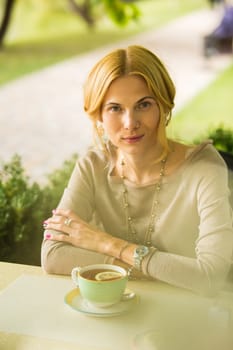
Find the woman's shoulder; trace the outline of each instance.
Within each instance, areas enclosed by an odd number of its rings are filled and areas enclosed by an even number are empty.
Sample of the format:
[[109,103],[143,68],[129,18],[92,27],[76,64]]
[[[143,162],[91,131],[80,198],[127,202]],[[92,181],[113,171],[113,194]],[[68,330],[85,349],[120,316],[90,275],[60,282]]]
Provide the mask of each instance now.
[[107,161],[107,158],[103,151],[97,148],[91,147],[83,154],[78,158],[77,163],[78,165],[83,166],[89,166],[106,165]]
[[92,147],[94,148],[89,148],[86,152],[86,153],[79,157],[78,158],[76,163],[75,170],[79,173],[88,176],[94,176],[98,175],[101,176],[101,174],[105,173],[110,171],[111,167],[111,162],[108,156],[103,150],[96,148]]
[[178,142],[174,142],[173,145],[174,152],[173,153],[173,165],[171,160],[170,173],[176,173],[175,169],[176,170],[189,171],[193,172],[194,168],[202,169],[205,172],[214,167],[218,167],[226,168],[226,164],[220,154],[213,145],[212,140],[207,140],[197,144],[186,144]]
[[214,146],[212,140],[206,140],[196,145],[190,146],[186,149],[185,158],[188,162],[190,160],[194,162],[201,162],[203,161],[208,164],[212,163],[220,165],[225,165],[225,163],[222,157],[218,151]]

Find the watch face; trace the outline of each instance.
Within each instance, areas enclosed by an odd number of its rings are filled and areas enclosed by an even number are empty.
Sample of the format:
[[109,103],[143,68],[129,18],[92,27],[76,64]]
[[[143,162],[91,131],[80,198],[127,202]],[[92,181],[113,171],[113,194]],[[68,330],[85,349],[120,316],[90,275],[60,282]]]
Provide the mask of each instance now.
[[149,248],[146,246],[140,246],[136,248],[136,254],[140,256],[144,256],[149,252]]
[[139,246],[135,249],[133,257],[134,257],[134,267],[140,270],[141,270],[141,264],[143,259],[149,252],[149,248],[146,246],[142,246],[144,245],[140,246]]

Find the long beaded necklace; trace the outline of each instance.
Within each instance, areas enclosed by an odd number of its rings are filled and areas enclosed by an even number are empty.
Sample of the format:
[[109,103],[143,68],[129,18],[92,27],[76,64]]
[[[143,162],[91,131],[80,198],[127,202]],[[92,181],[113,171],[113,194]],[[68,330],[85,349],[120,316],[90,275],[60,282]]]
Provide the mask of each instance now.
[[[161,189],[165,171],[165,167],[167,158],[164,158],[161,162],[161,167],[159,177],[159,181],[155,185],[155,190],[152,203],[151,211],[149,219],[148,226],[146,230],[144,240],[144,244],[150,247],[152,245],[151,238],[155,225],[155,221],[158,216],[159,196]],[[130,208],[128,200],[128,191],[126,186],[124,182],[125,178],[124,171],[125,162],[122,158],[121,163],[121,175],[123,191],[123,205],[125,212],[127,227],[127,239],[136,243],[139,243],[139,239],[134,225],[134,221],[130,214]]]

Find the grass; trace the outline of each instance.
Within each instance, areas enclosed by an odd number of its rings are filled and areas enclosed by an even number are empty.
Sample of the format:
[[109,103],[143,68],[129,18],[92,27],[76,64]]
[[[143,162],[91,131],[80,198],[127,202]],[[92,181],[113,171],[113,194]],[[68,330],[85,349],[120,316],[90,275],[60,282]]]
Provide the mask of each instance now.
[[188,142],[208,136],[211,131],[219,127],[228,130],[228,129],[233,131],[233,103],[232,92],[233,70],[233,65],[231,65],[212,83],[204,90],[199,93],[196,97],[174,116],[168,133],[174,138],[183,140]]
[[52,0],[43,1],[30,0],[26,1],[18,1],[16,5],[11,24],[5,42],[5,48],[0,53],[0,85],[25,75],[74,56],[83,53],[112,42],[116,42],[141,32],[158,27],[175,18],[191,11],[199,9],[206,6],[206,0],[156,0],[138,1],[137,4],[141,13],[141,19],[136,23],[130,23],[126,28],[120,28],[115,25],[105,18],[101,20],[93,31],[88,30],[80,18],[63,8],[66,1],[56,2],[56,6]]

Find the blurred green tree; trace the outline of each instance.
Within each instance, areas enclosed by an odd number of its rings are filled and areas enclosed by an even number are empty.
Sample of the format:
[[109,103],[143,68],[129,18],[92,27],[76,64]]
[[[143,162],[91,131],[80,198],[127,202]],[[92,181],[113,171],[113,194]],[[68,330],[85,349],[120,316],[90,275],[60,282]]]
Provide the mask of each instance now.
[[0,48],[2,45],[4,36],[5,36],[8,26],[10,22],[13,9],[15,2],[15,0],[5,0],[5,3],[3,3],[3,7],[4,6],[2,11],[3,13],[1,22],[0,27]]
[[108,15],[109,18],[118,25],[126,25],[129,21],[137,19],[139,16],[139,10],[132,1],[112,0],[68,0],[71,9],[81,17],[87,23],[89,27],[93,27],[97,20],[95,9],[99,7],[102,11],[101,12]]
[[[115,24],[122,26],[127,25],[131,20],[135,20],[139,18],[140,14],[138,7],[134,3],[134,1],[118,0],[53,0],[47,1],[43,4],[43,0],[39,0],[41,1],[41,6],[44,6],[45,11],[49,7],[55,7],[57,6],[64,11],[68,9],[83,19],[89,28],[93,28],[98,20],[101,20],[102,16],[105,15],[111,19]],[[12,17],[13,10],[15,4],[20,5],[20,1],[10,0],[4,0],[2,9],[0,7],[0,13],[2,13],[2,17],[0,23],[0,47],[3,46],[3,42]]]

